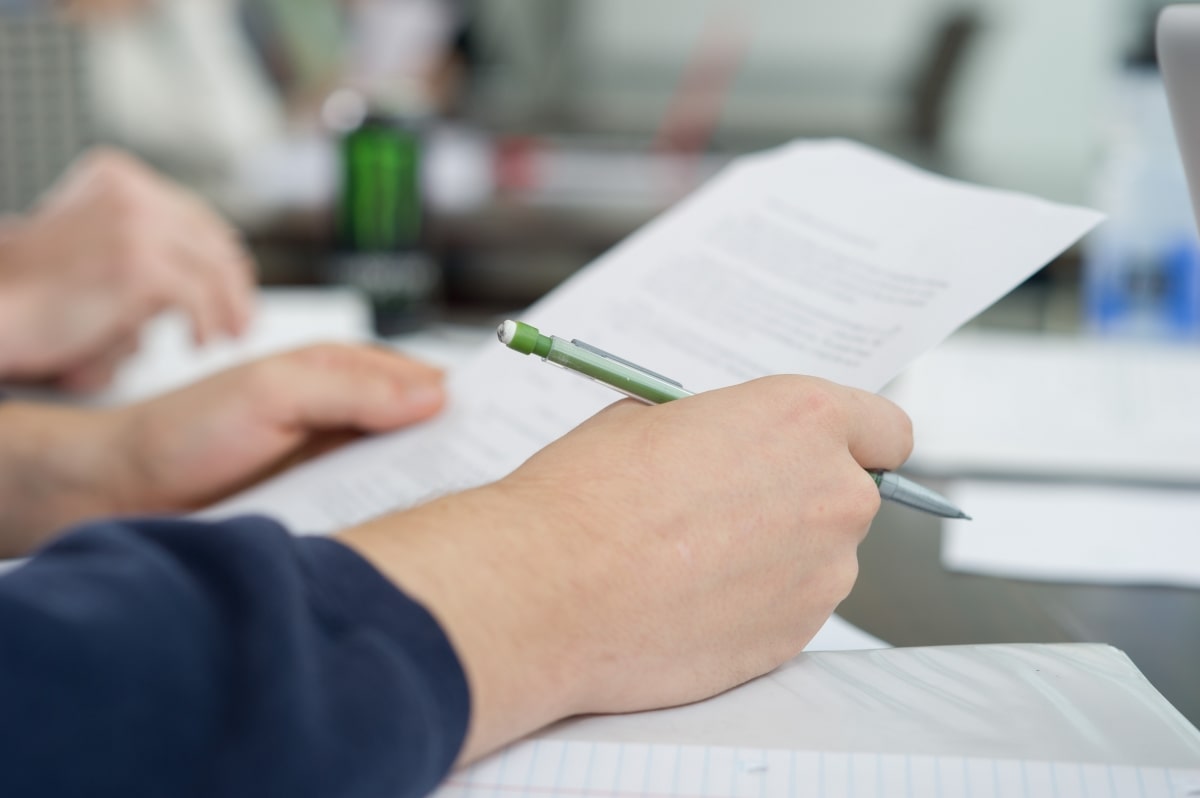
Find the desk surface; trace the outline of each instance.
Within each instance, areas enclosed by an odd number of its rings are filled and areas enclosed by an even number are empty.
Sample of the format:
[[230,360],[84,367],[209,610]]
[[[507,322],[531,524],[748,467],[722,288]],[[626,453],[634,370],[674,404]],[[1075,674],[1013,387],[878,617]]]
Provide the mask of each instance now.
[[891,504],[884,505],[860,551],[860,577],[852,594],[839,608],[840,615],[869,632],[897,646],[1023,642],[1102,642],[1123,650],[1162,694],[1194,724],[1200,727],[1200,591],[1177,588],[1048,584],[946,572],[940,564],[940,523],[934,518]]

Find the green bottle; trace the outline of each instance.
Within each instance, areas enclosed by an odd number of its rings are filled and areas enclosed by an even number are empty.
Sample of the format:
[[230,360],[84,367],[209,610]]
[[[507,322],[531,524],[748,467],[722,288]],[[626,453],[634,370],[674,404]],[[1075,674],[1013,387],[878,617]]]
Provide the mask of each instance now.
[[415,125],[377,116],[368,116],[359,127],[345,135],[342,142],[343,187],[339,210],[339,238],[343,249],[353,252],[394,252],[418,248],[421,238],[422,216],[420,183],[421,151],[420,132]]
[[435,314],[440,285],[440,269],[424,248],[421,178],[423,131],[420,122],[376,113],[368,115],[358,127],[345,133],[341,141],[342,184],[336,216],[338,250],[330,275],[334,281],[358,287],[366,293],[374,310],[376,333],[386,336],[408,331],[426,322]]

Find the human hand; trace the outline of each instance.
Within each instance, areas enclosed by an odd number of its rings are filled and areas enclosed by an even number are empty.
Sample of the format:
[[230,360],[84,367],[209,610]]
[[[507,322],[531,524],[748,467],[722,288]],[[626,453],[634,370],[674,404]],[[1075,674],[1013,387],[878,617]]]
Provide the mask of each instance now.
[[350,529],[341,536],[430,609],[446,628],[468,672],[474,711],[464,761],[559,718],[578,713],[631,711],[688,702],[712,695],[768,671],[798,653],[849,591],[857,574],[856,550],[880,504],[878,490],[865,468],[893,469],[906,459],[912,443],[909,422],[901,410],[881,397],[810,378],[773,377],[651,408],[629,401],[615,404],[541,452],[500,483]]
[[24,381],[55,381],[69,390],[92,390],[106,385],[119,362],[136,348],[140,326],[162,310],[176,306],[189,315],[196,343],[243,332],[251,316],[254,287],[253,267],[234,230],[194,196],[160,176],[130,156],[111,150],[94,150],[66,173],[30,216],[0,228],[0,378]]
[[230,370],[183,389],[125,408],[103,411],[9,403],[0,407],[0,556],[20,554],[65,525],[100,516],[182,511],[211,503],[286,466],[344,440],[348,435],[389,431],[433,416],[444,403],[441,371],[377,347],[318,345],[271,357]]

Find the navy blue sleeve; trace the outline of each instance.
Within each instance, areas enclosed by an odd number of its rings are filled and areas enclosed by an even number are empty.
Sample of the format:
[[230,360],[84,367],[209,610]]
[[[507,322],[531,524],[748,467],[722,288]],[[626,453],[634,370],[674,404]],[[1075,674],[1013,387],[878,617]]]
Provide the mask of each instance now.
[[422,796],[434,788],[450,769],[465,736],[469,705],[466,679],[456,655],[436,620],[350,549],[328,538],[294,538],[267,518],[243,518],[221,523],[168,520],[99,523],[70,533],[0,581],[0,796],[242,796],[267,797]]

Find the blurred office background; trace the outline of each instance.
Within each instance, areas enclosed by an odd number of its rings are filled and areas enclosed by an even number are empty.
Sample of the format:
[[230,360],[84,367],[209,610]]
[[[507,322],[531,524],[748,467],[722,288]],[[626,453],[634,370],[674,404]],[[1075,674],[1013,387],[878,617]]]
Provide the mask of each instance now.
[[[209,197],[243,228],[258,253],[265,283],[352,282],[379,294],[410,292],[406,301],[389,305],[400,324],[522,307],[654,215],[736,155],[807,135],[856,138],[948,175],[1108,209],[1126,223],[1082,252],[1106,269],[1154,269],[1156,254],[1144,254],[1146,234],[1177,256],[1192,220],[1153,63],[1150,33],[1159,0],[845,0],[837,4],[803,0],[486,0],[109,0],[95,13],[64,15],[63,9],[90,4],[1,0],[0,16],[0,211],[20,211],[87,144],[105,142],[127,147]],[[420,182],[415,203],[388,204],[408,233],[366,245],[346,217],[376,211],[345,207],[351,192],[367,203],[378,187],[352,187],[354,148],[346,144],[365,124],[417,147]],[[1040,278],[1077,291],[1091,277],[1075,251]],[[1162,291],[1161,278],[1120,282],[1121,290]],[[1073,319],[1107,323],[1084,296]],[[348,257],[362,249],[404,250],[367,259]],[[1152,197],[1154,214],[1137,213]]]
[[[207,370],[309,336],[358,335],[368,327],[367,295],[377,331],[422,357],[454,367],[499,318],[523,308],[674,202],[735,156],[802,136],[855,138],[946,175],[1106,210],[1107,223],[931,354],[941,357],[904,375],[919,448],[906,466],[922,477],[961,480],[964,449],[993,494],[965,493],[979,520],[966,538],[1016,543],[1027,569],[976,571],[945,559],[947,535],[928,517],[887,506],[860,553],[861,579],[840,613],[892,644],[1101,641],[1123,648],[1187,718],[1200,723],[1196,670],[1200,600],[1193,577],[1175,578],[1174,565],[1192,563],[1200,505],[1166,511],[1195,494],[1193,480],[1164,499],[1100,479],[1082,501],[1073,492],[1039,500],[1047,489],[1080,487],[1058,475],[1033,489],[1011,478],[1043,479],[1045,462],[1071,462],[1087,480],[1096,440],[1175,463],[1200,449],[1193,408],[1200,362],[1200,249],[1150,36],[1162,0],[199,0],[0,0],[0,215],[27,209],[79,151],[100,142],[125,147],[209,198],[244,231],[267,286],[350,286],[342,291],[277,291],[248,350],[193,352],[183,324],[143,337],[143,353],[117,387],[118,399],[137,398],[195,377],[197,361]],[[1078,565],[1097,551],[1127,565],[1161,557],[1169,574],[1079,574]],[[1055,544],[1075,571],[1046,569]],[[1015,519],[993,536],[984,535],[983,518]],[[939,462],[936,442],[952,444]]]

